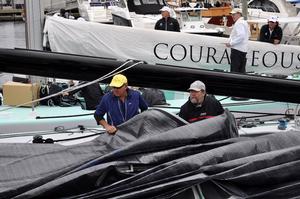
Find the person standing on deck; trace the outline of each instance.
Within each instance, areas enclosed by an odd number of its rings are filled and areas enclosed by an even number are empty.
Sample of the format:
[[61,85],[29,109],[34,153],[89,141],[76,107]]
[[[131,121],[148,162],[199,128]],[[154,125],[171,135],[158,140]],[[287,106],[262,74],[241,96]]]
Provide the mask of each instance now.
[[[121,124],[130,119],[139,113],[139,109],[142,111],[149,109],[147,104],[139,92],[128,88],[128,82],[126,76],[119,74],[114,76],[109,86],[112,87],[112,91],[105,94],[102,98],[100,103],[97,107],[94,116],[98,124],[102,125],[106,130],[110,134],[114,134],[117,130],[117,126]],[[104,118],[105,113],[107,116],[107,122]]]
[[178,19],[173,18],[170,16],[171,10],[168,6],[164,6],[164,7],[160,9],[162,17],[162,18],[157,21],[155,25],[155,30],[160,30],[171,31],[180,32],[180,26],[178,21],[176,20]]
[[246,56],[248,48],[249,30],[247,22],[243,19],[241,9],[237,8],[235,8],[229,13],[232,15],[234,23],[233,28],[230,35],[228,43],[225,43],[226,47],[230,47],[231,49],[230,60],[231,60],[230,67],[230,71],[232,72],[245,73],[246,71],[245,66],[246,68],[246,60],[247,62]]
[[180,108],[179,116],[190,123],[214,117],[223,113],[224,113],[224,110],[220,102],[213,96],[207,95],[206,90],[205,84],[201,81],[197,80],[191,84],[189,89],[187,90],[191,93],[190,94],[188,101]]
[[268,24],[266,24],[261,27],[259,41],[271,43],[275,44],[279,44],[281,41],[283,33],[281,27],[279,26],[278,17],[276,16],[271,16],[268,20]]

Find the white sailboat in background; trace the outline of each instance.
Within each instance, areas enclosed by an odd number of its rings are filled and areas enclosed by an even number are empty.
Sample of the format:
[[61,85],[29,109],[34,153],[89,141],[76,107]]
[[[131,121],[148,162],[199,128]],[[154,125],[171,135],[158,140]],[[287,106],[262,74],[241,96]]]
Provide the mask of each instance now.
[[285,0],[250,0],[248,4],[248,15],[249,19],[262,19],[260,18],[268,19],[270,16],[275,15],[279,17],[292,17],[297,16],[297,9],[291,4]]
[[[279,24],[283,30],[283,37],[281,43],[286,44],[300,45],[300,17],[299,8],[293,4],[289,1],[283,0],[251,0],[247,2],[248,7],[243,8],[246,10],[247,16],[245,16],[249,24],[251,33],[250,40],[256,40],[258,39],[261,26],[267,24],[268,18],[275,16],[279,18]],[[229,35],[231,31],[232,22],[232,18],[228,12],[224,15],[223,19],[219,16],[207,16],[202,18],[210,24],[212,23],[218,25],[222,27],[226,30],[224,34]],[[242,8],[242,4],[240,4],[235,6]]]
[[[282,17],[278,18],[279,26],[282,28],[283,32],[283,36],[281,42],[283,44],[289,44],[296,45],[300,45],[300,16],[296,16],[294,17]],[[267,23],[267,19],[252,19],[248,20],[247,20],[249,24],[256,24],[258,25],[256,30],[254,30],[258,33],[261,26]]]
[[212,35],[216,36],[220,36],[224,33],[225,29],[222,27],[211,28],[207,27],[207,25],[204,21],[202,17],[202,11],[207,10],[207,8],[195,8],[196,3],[190,3],[188,4],[192,7],[180,7],[174,8],[177,17],[176,17],[181,27],[181,32],[187,33],[198,34]]
[[[145,1],[147,0],[140,0],[136,1],[132,0],[120,0],[117,7],[112,8],[113,21],[115,25],[127,26],[137,28],[154,29],[156,22],[161,18],[160,9],[167,4],[165,1],[159,0]],[[201,14],[201,8],[187,7],[189,8],[176,7],[172,9],[170,14],[172,18],[177,18],[182,32],[197,34],[208,34],[221,35],[225,30],[221,28],[208,28],[202,19]],[[193,16],[190,15],[193,14]]]
[[80,15],[86,20],[88,21],[95,22],[112,24],[113,22],[111,13],[111,9],[112,7],[117,5],[117,1],[113,0],[104,1],[96,0],[78,0],[78,7]]
[[[113,23],[116,25],[127,26],[137,28],[154,29],[154,28],[156,21],[160,19],[161,15],[159,10],[165,5],[164,1],[151,0],[151,1],[140,0],[136,1],[130,0],[120,0],[118,6],[113,8],[112,9]],[[176,13],[171,13],[172,17]]]
[[250,30],[254,30],[252,37],[255,41],[259,35],[259,31],[261,26],[267,23],[269,16],[277,16],[279,21],[279,25],[283,31],[283,37],[281,43],[286,44],[300,45],[300,14],[298,9],[292,4],[285,0],[267,0],[261,1],[257,0],[253,0],[248,2],[248,22],[250,25]]

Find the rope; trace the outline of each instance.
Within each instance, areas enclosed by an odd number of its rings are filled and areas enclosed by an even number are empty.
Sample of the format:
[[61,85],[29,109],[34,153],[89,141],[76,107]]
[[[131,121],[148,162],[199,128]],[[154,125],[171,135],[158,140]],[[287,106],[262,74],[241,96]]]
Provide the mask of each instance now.
[[91,137],[100,135],[105,133],[107,131],[102,130],[104,131],[100,132],[89,135],[82,136],[73,138],[68,138],[56,140],[53,140],[53,142],[57,142],[68,141],[81,139]]
[[280,113],[273,113],[263,112],[259,112],[245,111],[231,111],[229,112],[237,113],[241,113],[256,114],[265,114],[270,116],[273,115],[281,115],[292,116],[292,114]]
[[128,60],[120,66],[114,70],[103,76],[97,79],[90,82],[85,83],[78,85],[70,87],[54,94],[41,98],[24,103],[17,105],[13,107],[10,107],[2,109],[0,111],[5,111],[20,107],[29,104],[34,103],[47,99],[60,95],[61,95],[64,93],[79,89],[87,86],[104,80],[118,74],[123,72],[131,68],[145,62],[140,61],[129,66],[124,68],[125,69],[119,70],[127,64],[131,62],[133,62],[133,60]]
[[25,132],[14,133],[0,134],[0,139],[4,139],[16,137],[23,137],[40,135],[44,135],[59,134],[63,134],[67,133],[71,134],[78,133],[84,133],[84,131],[89,131],[94,133],[105,132],[105,130],[100,129],[92,127],[86,127],[82,125],[78,125],[77,127],[67,128],[67,129],[62,126],[58,126],[56,127],[52,130],[43,131]]

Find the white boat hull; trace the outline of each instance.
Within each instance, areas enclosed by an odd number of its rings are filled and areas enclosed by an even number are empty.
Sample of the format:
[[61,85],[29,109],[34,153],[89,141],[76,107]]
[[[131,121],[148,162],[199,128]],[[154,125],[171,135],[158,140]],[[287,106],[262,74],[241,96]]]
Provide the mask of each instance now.
[[[103,57],[112,58],[122,61],[130,59],[137,60],[143,60],[150,64],[163,64],[187,67],[207,69],[211,70],[218,69],[229,71],[230,61],[230,49],[225,47],[225,43],[228,42],[228,38],[206,36],[204,35],[197,35],[182,33],[140,29],[128,27],[114,26],[81,21],[71,20],[58,17],[48,17],[46,22],[45,33],[47,33],[50,45],[52,51],[57,52]],[[300,71],[300,50],[299,46],[287,45],[275,45],[267,43],[253,41],[249,41],[249,49],[247,55],[247,66],[246,71],[249,72],[279,74],[292,74]]]

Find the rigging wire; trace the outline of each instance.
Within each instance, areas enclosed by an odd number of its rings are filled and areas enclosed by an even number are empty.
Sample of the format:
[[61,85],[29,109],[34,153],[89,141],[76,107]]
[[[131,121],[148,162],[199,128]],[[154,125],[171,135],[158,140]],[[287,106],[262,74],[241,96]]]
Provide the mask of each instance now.
[[298,110],[299,105],[300,104],[298,104],[294,112],[295,127],[295,128],[299,130],[300,128],[300,118],[297,116],[299,116],[300,108]]
[[96,133],[88,135],[71,138],[60,139],[54,140],[53,141],[53,142],[57,142],[70,141],[75,140],[82,139],[86,138],[100,135],[105,134],[106,131],[103,130],[103,131]]
[[287,114],[287,110],[286,109],[285,113],[276,113],[260,112],[244,111],[231,111],[229,112],[236,113],[242,113],[253,114],[257,114],[269,116],[274,116],[279,115],[288,116],[290,117],[294,115],[292,114]]
[[18,137],[24,137],[42,135],[63,134],[78,134],[76,133],[84,134],[86,130],[87,131],[94,133],[93,135],[96,134],[100,134],[105,132],[105,130],[100,128],[89,127],[85,127],[82,125],[78,125],[77,127],[67,128],[67,129],[62,126],[58,126],[56,127],[52,130],[43,131],[25,132],[14,133],[0,134],[0,139],[4,139]]
[[129,63],[133,62],[133,60],[128,60],[117,68],[112,71],[93,81],[78,85],[73,86],[65,89],[61,91],[51,95],[49,95],[45,97],[34,100],[17,105],[13,107],[8,107],[0,110],[0,112],[9,110],[26,105],[33,103],[34,103],[47,99],[60,95],[61,95],[64,93],[73,91],[87,86],[104,80],[118,74],[123,72],[131,68],[145,62],[141,61],[134,63],[129,66],[124,68],[125,69],[121,69]]
[[217,101],[221,101],[220,102],[231,97],[227,96]]
[[47,116],[43,117],[41,116],[37,116],[36,119],[48,119],[61,118],[76,117],[85,116],[94,115],[94,113],[85,113],[87,114],[83,114],[69,115],[54,116]]

